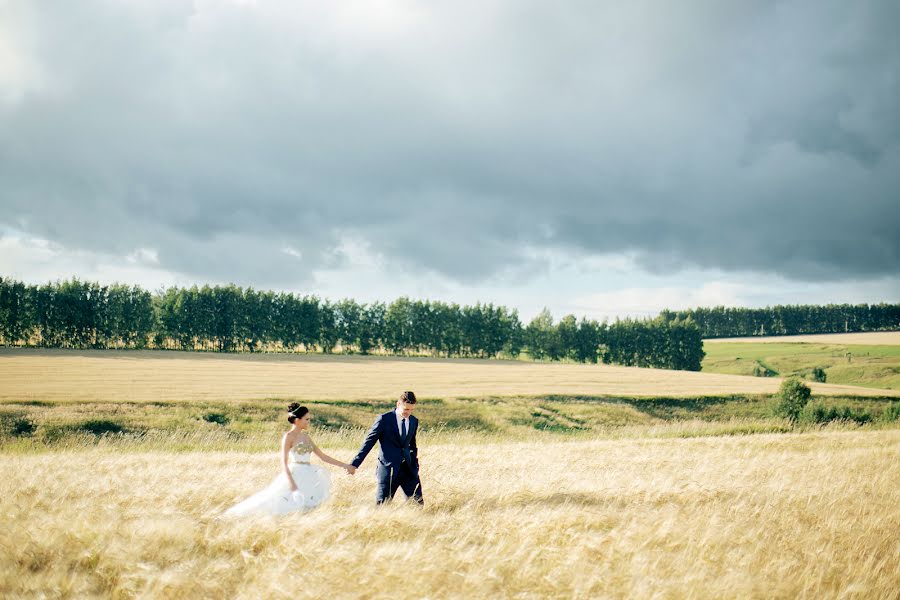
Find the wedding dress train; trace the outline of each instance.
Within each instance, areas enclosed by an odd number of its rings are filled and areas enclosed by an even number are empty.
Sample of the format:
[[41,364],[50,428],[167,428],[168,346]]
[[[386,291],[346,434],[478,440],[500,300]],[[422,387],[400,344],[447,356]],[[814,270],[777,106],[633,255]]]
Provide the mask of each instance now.
[[330,495],[330,476],[327,470],[320,466],[310,464],[310,458],[313,448],[309,443],[299,442],[289,450],[288,465],[294,481],[298,487],[297,491],[291,492],[291,487],[286,474],[282,471],[266,488],[226,510],[223,516],[232,517],[253,514],[271,514],[275,515],[312,509],[328,499]]

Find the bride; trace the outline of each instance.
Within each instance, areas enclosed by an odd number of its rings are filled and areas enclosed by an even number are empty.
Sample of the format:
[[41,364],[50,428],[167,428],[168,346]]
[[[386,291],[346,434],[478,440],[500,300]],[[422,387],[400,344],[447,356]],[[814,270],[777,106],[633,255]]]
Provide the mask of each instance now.
[[325,462],[343,468],[351,475],[355,469],[350,465],[339,461],[323,453],[312,441],[307,432],[311,416],[308,409],[296,403],[288,405],[288,420],[293,426],[282,438],[281,459],[283,470],[268,487],[228,509],[223,515],[228,517],[252,514],[283,514],[300,510],[306,510],[316,507],[330,496],[330,477],[328,471],[320,466],[310,464],[310,458],[313,453]]

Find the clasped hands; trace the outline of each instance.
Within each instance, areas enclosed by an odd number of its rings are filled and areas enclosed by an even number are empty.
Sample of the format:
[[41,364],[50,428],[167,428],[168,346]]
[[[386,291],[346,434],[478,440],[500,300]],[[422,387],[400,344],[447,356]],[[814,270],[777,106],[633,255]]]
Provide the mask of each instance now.
[[356,467],[350,464],[347,464],[342,467],[347,471],[348,475],[353,475],[356,473],[357,469]]

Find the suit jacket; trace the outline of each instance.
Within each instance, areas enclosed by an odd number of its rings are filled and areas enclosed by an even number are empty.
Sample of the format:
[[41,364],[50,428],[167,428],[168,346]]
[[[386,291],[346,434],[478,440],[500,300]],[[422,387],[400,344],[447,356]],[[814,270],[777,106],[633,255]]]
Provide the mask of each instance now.
[[412,415],[408,416],[409,430],[405,440],[401,435],[398,425],[395,411],[390,411],[377,417],[373,425],[367,434],[358,453],[351,463],[354,467],[359,467],[376,442],[379,442],[380,450],[378,459],[380,464],[389,467],[398,467],[405,462],[414,473],[418,471],[416,436],[418,425],[418,419]]

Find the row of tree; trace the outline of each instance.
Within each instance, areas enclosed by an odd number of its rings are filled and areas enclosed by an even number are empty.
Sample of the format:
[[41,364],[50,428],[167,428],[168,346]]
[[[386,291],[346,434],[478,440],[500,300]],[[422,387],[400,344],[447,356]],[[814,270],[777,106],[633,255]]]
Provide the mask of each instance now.
[[141,288],[122,285],[105,286],[75,280],[37,286],[29,286],[17,281],[0,278],[0,338],[5,345],[18,344],[78,348],[146,348],[156,323],[152,296]]
[[118,285],[108,286],[74,280],[35,286],[0,277],[0,340],[3,344],[75,348],[149,348],[218,351],[298,351],[418,354],[452,357],[516,357],[524,352],[537,360],[565,360],[699,371],[703,356],[701,332],[691,320],[674,318],[606,323],[568,315],[556,323],[546,309],[524,327],[515,310],[491,304],[465,305],[400,298],[389,304],[378,302],[362,304],[348,298],[335,303],[312,296],[245,289],[232,285],[168,289],[152,294],[138,287]]
[[695,322],[704,338],[789,335],[900,330],[900,304],[877,304],[781,305],[763,308],[730,308],[722,306],[710,308],[698,308],[681,311],[662,311],[661,319],[672,321],[689,319]]
[[447,356],[493,357],[503,352],[514,356],[521,352],[521,343],[516,334],[522,327],[516,312],[489,304],[470,306],[398,299],[389,305],[379,302],[364,305],[348,298],[337,302],[323,301],[314,296],[299,296],[288,293],[262,292],[230,285],[225,287],[170,288],[154,298],[155,316],[158,324],[153,341],[156,347],[191,350],[256,351],[261,349],[318,351],[329,353],[336,350],[368,353],[377,350],[398,354],[429,354]]

